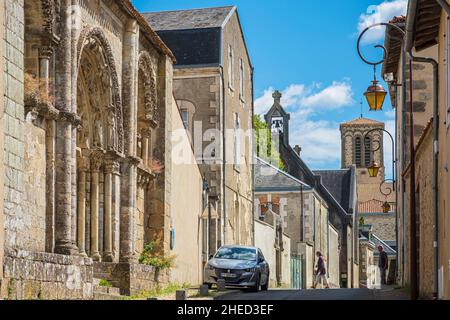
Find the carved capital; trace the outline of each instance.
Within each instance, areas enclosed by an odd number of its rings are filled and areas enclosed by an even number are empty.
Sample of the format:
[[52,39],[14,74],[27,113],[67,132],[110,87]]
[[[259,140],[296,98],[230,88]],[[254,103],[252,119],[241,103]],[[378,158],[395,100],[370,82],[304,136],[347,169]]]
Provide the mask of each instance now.
[[50,60],[52,57],[54,53],[54,51],[52,47],[48,46],[44,46],[39,48],[39,58],[42,59]]
[[138,187],[143,188],[148,188],[150,184],[153,180],[154,179],[154,175],[146,171],[140,169],[138,170],[137,183]]
[[74,126],[78,128],[81,128],[82,123],[82,119],[75,113],[64,111],[60,111],[59,114],[59,119],[62,121],[71,123]]

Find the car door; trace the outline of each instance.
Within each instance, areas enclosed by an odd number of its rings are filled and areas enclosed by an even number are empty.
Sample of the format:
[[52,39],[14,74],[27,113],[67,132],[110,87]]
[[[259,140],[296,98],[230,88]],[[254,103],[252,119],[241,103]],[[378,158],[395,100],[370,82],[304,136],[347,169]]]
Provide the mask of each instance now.
[[258,262],[261,272],[261,284],[267,284],[269,281],[268,276],[269,278],[269,266],[261,250],[258,250]]

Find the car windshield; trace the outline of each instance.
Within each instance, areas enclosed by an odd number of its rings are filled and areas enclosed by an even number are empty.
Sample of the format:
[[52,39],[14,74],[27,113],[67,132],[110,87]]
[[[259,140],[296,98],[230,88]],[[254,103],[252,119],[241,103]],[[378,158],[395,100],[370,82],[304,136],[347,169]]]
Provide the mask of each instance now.
[[217,253],[215,257],[216,259],[237,260],[252,261],[256,261],[256,251],[255,249],[247,248],[241,248],[235,247],[237,248],[221,248]]

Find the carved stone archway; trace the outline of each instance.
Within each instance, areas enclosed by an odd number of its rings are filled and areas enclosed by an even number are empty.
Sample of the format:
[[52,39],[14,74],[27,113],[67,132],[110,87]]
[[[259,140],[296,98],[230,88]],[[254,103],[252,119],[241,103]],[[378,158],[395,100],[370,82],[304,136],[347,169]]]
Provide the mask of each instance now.
[[87,45],[92,45],[93,41],[98,45],[102,52],[103,57],[105,61],[105,65],[108,70],[111,82],[112,102],[111,102],[115,115],[115,119],[117,126],[118,141],[117,146],[117,151],[123,154],[124,147],[123,113],[121,99],[119,82],[115,64],[114,56],[110,45],[102,29],[98,27],[88,27],[81,32],[78,43],[77,57],[78,65],[78,74],[82,65],[82,55]]
[[120,163],[124,146],[122,112],[118,78],[111,48],[101,28],[86,28],[81,34],[78,47],[77,100],[77,113],[82,121],[77,136],[77,227],[77,241],[81,254],[87,254],[96,261],[115,262],[118,258],[120,199]]
[[141,86],[142,85],[144,100],[144,105],[145,107],[143,111],[146,119],[153,123],[154,127],[158,124],[159,120],[158,106],[157,85],[156,77],[157,77],[156,71],[157,61],[156,62],[146,50],[139,55],[138,65],[139,69],[139,76],[142,80]]

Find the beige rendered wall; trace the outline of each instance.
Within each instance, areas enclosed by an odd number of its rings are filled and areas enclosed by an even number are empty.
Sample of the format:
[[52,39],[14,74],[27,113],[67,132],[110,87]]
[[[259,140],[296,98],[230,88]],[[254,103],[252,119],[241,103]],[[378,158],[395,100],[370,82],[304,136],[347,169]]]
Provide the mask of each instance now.
[[283,235],[283,244],[284,250],[282,253],[282,287],[286,288],[290,288],[292,283],[291,278],[291,240],[287,235]]
[[340,280],[339,282],[340,277],[339,268],[339,239],[338,232],[329,224],[329,242],[328,265],[329,283],[334,286],[339,286]]
[[274,227],[264,222],[259,221],[255,221],[255,246],[261,249],[266,260],[269,264],[270,270],[270,287],[277,287],[276,270],[276,255],[274,246],[275,242],[276,233]]
[[[3,71],[4,61],[3,57],[4,45],[4,21],[5,7],[4,9],[5,2],[1,0],[0,5],[0,121],[0,159],[3,159],[4,155],[4,136],[3,129],[4,105],[4,80]],[[0,210],[0,283],[3,276],[3,266],[4,244],[4,215],[3,210]],[[0,195],[3,195],[4,164],[3,161],[0,161]],[[0,196],[0,208],[3,208],[3,196]]]
[[[173,120],[170,134],[174,148],[172,154],[172,178],[171,185],[172,189],[171,200],[171,216],[172,224],[175,230],[175,248],[170,252],[177,257],[175,262],[176,266],[172,271],[171,276],[173,282],[184,283],[188,283],[192,285],[197,285],[202,283],[202,231],[201,227],[202,201],[202,192],[203,184],[202,177],[196,162],[188,136],[185,131],[177,106],[173,102],[172,107]],[[180,152],[184,152],[184,156],[190,160],[188,164],[179,161]]]

